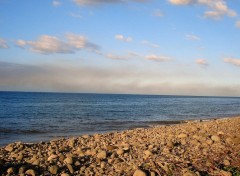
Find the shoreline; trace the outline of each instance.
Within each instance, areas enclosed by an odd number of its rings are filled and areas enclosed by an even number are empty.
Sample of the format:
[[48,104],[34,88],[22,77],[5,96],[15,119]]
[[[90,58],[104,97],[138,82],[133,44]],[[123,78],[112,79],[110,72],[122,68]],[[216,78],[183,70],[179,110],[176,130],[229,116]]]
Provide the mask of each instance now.
[[127,175],[131,176],[164,175],[168,174],[189,176],[200,175],[229,175],[240,174],[240,116],[236,117],[218,118],[200,120],[175,121],[177,124],[154,125],[148,128],[137,128],[129,130],[110,132],[102,134],[84,135],[76,137],[55,139],[48,142],[30,143],[26,143],[16,142],[0,148],[0,175],[28,174],[33,175],[45,174],[66,176],[71,175]]

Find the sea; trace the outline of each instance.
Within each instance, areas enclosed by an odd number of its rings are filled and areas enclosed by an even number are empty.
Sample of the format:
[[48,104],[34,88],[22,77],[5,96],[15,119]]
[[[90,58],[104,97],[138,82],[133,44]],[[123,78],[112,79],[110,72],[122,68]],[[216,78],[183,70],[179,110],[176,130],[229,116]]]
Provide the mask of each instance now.
[[215,118],[232,117],[240,115],[240,98],[234,97],[210,97],[188,96],[145,95],[106,94],[93,94],[71,93],[45,93],[23,92],[0,92],[0,146],[4,146],[10,143],[18,141],[30,143],[34,142],[47,141],[58,138],[79,136],[84,134],[105,133],[115,131],[119,131],[137,128],[146,128],[155,125],[166,125],[186,120],[205,120]]

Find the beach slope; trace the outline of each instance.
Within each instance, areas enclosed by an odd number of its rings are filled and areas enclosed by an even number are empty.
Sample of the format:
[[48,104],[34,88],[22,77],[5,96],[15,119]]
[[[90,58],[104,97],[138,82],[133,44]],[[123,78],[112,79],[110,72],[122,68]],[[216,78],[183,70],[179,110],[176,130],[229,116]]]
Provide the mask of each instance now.
[[0,149],[0,175],[60,175],[64,176],[71,175],[81,175],[85,176],[92,175],[102,175],[111,176],[124,175],[129,176],[180,175],[186,176],[205,175],[220,175],[225,176],[240,175],[240,117],[230,118],[205,121],[191,121],[181,124],[165,126],[160,126],[144,129],[137,129],[120,132],[114,132],[105,134],[85,135],[79,137],[64,139],[58,139],[47,142],[43,142],[31,144],[26,144],[19,142],[13,143],[1,148]]

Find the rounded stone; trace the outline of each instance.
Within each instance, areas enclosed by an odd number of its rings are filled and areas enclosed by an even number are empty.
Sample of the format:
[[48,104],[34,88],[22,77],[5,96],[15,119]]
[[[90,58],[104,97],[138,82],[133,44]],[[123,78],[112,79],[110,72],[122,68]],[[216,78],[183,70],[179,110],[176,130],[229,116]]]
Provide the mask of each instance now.
[[73,174],[74,173],[74,169],[73,169],[72,165],[68,164],[67,167],[70,173]]
[[49,168],[49,172],[52,174],[57,174],[58,170],[58,166],[56,165],[51,166]]
[[225,159],[223,162],[223,163],[225,166],[229,166],[230,165],[230,161]]
[[70,175],[66,173],[62,173],[61,176],[70,176]]
[[10,174],[14,174],[14,169],[15,168],[11,167],[7,169],[7,173]]
[[144,153],[147,157],[153,154],[152,153],[152,152],[148,150],[144,151]]
[[178,135],[178,138],[186,138],[187,136],[187,134],[183,133],[182,133]]
[[107,155],[106,151],[102,151],[97,154],[97,158],[101,159],[105,159],[107,156]]
[[220,142],[221,140],[219,136],[217,135],[212,135],[211,138],[214,142]]
[[142,170],[139,169],[135,171],[133,175],[134,176],[147,176],[147,174]]
[[25,174],[33,176],[36,176],[36,172],[32,169],[30,169],[26,171]]
[[119,155],[122,155],[124,152],[124,150],[120,149],[118,149],[116,153]]
[[71,156],[68,156],[64,161],[65,164],[72,164],[73,162],[73,160]]

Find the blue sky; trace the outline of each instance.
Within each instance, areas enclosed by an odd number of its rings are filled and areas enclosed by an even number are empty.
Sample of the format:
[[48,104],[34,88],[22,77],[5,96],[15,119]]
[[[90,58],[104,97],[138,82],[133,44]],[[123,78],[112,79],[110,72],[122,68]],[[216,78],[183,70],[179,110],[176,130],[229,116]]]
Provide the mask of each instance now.
[[240,83],[239,79],[240,73],[240,1],[228,0],[163,0],[159,1],[155,0],[50,0],[46,1],[28,0],[23,1],[13,0],[0,0],[0,90],[23,91],[49,91],[72,92],[119,93],[190,95],[207,95],[240,96]]

